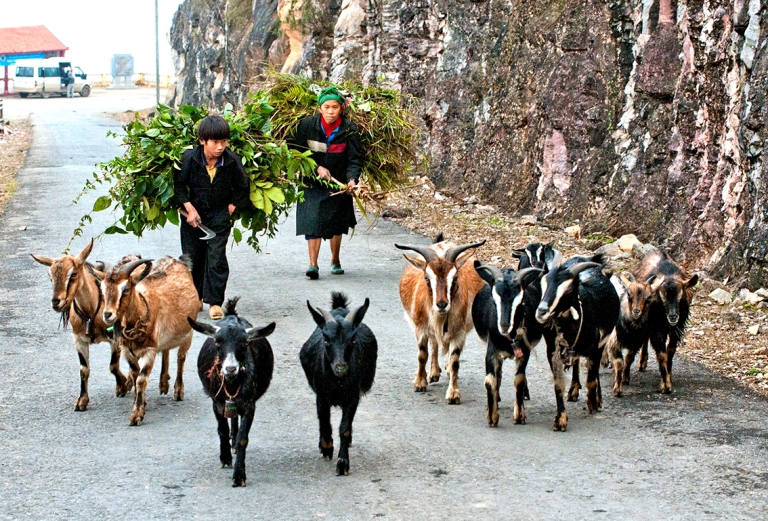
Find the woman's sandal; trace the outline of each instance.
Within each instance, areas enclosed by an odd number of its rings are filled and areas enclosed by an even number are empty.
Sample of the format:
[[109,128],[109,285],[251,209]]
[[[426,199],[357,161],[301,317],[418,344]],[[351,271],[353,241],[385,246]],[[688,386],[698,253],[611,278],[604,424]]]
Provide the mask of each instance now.
[[332,264],[331,267],[331,273],[335,275],[340,275],[345,273],[340,264]]
[[305,274],[309,279],[314,280],[318,279],[319,277],[319,268],[316,266],[311,266],[306,270]]

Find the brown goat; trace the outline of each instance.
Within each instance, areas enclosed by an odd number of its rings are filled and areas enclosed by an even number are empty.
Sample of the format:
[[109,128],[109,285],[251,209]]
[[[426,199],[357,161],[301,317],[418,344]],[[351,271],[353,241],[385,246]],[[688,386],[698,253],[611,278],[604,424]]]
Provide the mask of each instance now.
[[[644,258],[634,275],[637,280],[648,280],[654,278],[652,285],[653,289],[648,321],[650,342],[656,354],[660,375],[660,391],[665,394],[672,392],[671,376],[673,360],[678,344],[683,338],[694,293],[694,287],[698,281],[698,274],[688,277],[681,267],[664,252],[657,251],[649,254]],[[647,362],[647,348],[644,348],[639,362],[640,370],[644,370]]]
[[[199,301],[189,267],[182,261],[165,256],[152,267],[151,260],[138,260],[112,270],[106,274],[102,286],[105,301],[103,315],[104,322],[115,326],[115,336],[121,351],[129,363],[131,375],[135,381],[134,404],[129,420],[131,425],[141,425],[145,415],[145,391],[157,352],[163,353],[164,366],[168,351],[178,346],[177,373],[174,389],[174,400],[184,399],[183,372],[186,358],[193,336],[193,331],[187,319],[197,317]],[[142,270],[136,269],[145,264]]]
[[74,405],[74,411],[86,411],[89,402],[88,385],[90,373],[89,353],[91,345],[109,341],[111,348],[110,372],[114,375],[116,382],[115,392],[118,397],[122,397],[131,389],[132,381],[126,379],[119,367],[120,353],[118,346],[107,332],[101,313],[103,306],[103,298],[100,288],[100,273],[85,261],[90,254],[94,245],[93,240],[76,256],[66,255],[56,259],[33,254],[32,258],[39,263],[50,267],[49,274],[52,284],[52,293],[51,304],[54,311],[62,314],[62,322],[65,328],[68,322],[72,325],[73,338],[80,363],[80,395]]
[[467,262],[479,246],[483,245],[486,241],[458,246],[444,241],[441,233],[433,244],[428,246],[414,246],[394,245],[399,249],[416,251],[423,259],[404,256],[411,264],[406,267],[402,275],[399,288],[401,299],[407,318],[414,330],[418,347],[418,367],[414,382],[414,392],[425,392],[427,387],[427,375],[425,369],[429,356],[428,349],[430,345],[432,358],[429,376],[429,383],[439,381],[441,372],[438,361],[438,345],[443,355],[450,352],[446,369],[450,378],[446,396],[447,401],[452,404],[460,404],[461,398],[458,384],[459,359],[465,343],[467,333],[473,329],[471,310],[475,296],[485,283],[477,274],[472,264]]
[[[614,275],[611,279],[621,299],[619,318],[608,345],[614,369],[614,380],[613,393],[617,398],[623,394],[623,385],[630,383],[630,369],[638,352],[646,348],[649,338],[649,324],[648,320],[653,294],[656,288],[651,285],[656,278],[652,275],[646,282],[638,283],[632,274],[626,274],[627,279]],[[626,355],[622,354],[626,349]]]

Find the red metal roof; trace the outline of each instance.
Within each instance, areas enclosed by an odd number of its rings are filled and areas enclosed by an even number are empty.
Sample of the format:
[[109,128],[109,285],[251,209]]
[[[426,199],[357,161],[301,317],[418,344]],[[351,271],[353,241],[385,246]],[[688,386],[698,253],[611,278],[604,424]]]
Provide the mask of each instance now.
[[65,51],[69,49],[56,38],[46,27],[40,26],[5,28],[0,28],[0,55],[20,54],[40,52],[59,51]]

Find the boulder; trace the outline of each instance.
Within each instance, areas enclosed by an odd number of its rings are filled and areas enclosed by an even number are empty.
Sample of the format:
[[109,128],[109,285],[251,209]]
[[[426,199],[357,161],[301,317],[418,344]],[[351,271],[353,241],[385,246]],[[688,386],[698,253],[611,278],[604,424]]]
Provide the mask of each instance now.
[[595,254],[602,254],[608,257],[612,257],[619,254],[623,253],[619,247],[615,242],[613,243],[606,244],[595,250]]
[[637,238],[634,234],[628,234],[624,235],[617,240],[616,243],[621,250],[628,253],[632,253],[635,245],[642,247],[642,244]]
[[576,239],[580,239],[581,237],[581,226],[579,225],[573,225],[575,226],[571,226],[564,229],[565,233]]
[[708,295],[710,299],[716,302],[721,305],[725,305],[731,303],[731,294],[727,291],[723,289],[719,288],[713,291]]

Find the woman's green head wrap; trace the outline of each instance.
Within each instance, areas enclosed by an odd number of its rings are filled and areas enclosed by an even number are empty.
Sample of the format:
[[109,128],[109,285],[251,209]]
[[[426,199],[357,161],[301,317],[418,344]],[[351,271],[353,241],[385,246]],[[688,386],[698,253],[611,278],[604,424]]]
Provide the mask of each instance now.
[[345,105],[346,103],[345,97],[340,93],[336,87],[328,87],[321,92],[318,96],[318,105],[322,105],[325,101],[334,100],[338,102],[342,105]]

